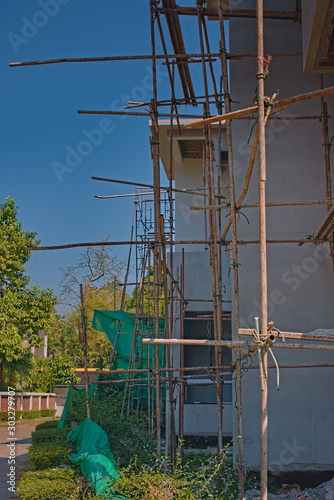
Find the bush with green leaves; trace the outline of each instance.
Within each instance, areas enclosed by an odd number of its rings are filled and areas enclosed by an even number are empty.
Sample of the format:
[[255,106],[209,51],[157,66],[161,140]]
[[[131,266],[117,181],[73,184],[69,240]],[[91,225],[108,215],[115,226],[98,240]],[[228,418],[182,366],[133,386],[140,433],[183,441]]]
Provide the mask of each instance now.
[[226,448],[218,455],[202,454],[198,455],[192,454],[185,454],[183,458],[178,454],[174,469],[169,472],[165,470],[168,463],[165,459],[157,460],[154,466],[139,466],[135,462],[131,462],[127,467],[120,470],[121,477],[116,487],[117,493],[131,500],[172,500],[176,498],[180,500],[233,500],[238,497],[238,483],[236,470]]
[[39,410],[23,410],[22,413],[22,418],[25,419],[29,419],[40,418],[41,416],[41,411]]
[[[134,412],[127,414],[126,407],[122,416],[122,399],[123,391],[117,390],[105,391],[101,392],[97,389],[90,401],[91,420],[98,424],[107,434],[109,441],[111,450],[118,462],[118,466],[121,467],[128,465],[130,459],[136,457],[138,463],[153,463],[155,458],[156,443],[148,433],[148,426],[147,417],[145,414]],[[74,398],[68,415],[66,421],[68,427],[74,421],[79,423],[86,418],[86,409],[85,394],[83,393]]]
[[71,453],[75,452],[74,446],[66,440],[61,441],[53,441],[51,446],[50,442],[46,442],[34,444],[30,447],[29,452],[29,457],[33,470],[39,470],[46,469],[52,467],[56,467],[62,465],[72,465],[68,457]]
[[50,409],[42,409],[41,412],[41,417],[54,417],[56,414],[57,409],[56,411],[56,409],[52,409],[48,408]]
[[21,477],[16,491],[21,500],[78,500],[82,498],[81,494],[82,490],[79,479],[76,476],[76,472],[70,468],[65,469],[48,469],[40,471],[32,471],[24,472]]
[[50,442],[57,442],[61,441],[63,442],[67,440],[67,435],[71,429],[69,428],[59,429],[53,427],[49,428],[42,428],[35,430],[32,434],[32,444],[34,445],[39,443]]
[[35,428],[35,431],[43,429],[53,428],[57,428],[59,421],[59,419],[55,420],[53,420],[47,421],[37,425]]

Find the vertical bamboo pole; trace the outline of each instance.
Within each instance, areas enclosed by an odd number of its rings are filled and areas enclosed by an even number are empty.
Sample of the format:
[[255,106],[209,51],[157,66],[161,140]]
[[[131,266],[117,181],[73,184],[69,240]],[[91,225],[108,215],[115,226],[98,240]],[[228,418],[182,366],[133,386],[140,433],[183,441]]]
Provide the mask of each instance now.
[[80,290],[81,312],[81,327],[83,344],[84,364],[84,374],[85,382],[86,398],[86,402],[87,418],[90,419],[90,415],[89,394],[89,384],[87,364],[87,336],[86,325],[85,310],[82,284],[80,284]]
[[[221,296],[218,286],[218,277],[217,228],[217,224],[216,213],[210,209],[209,214],[210,238],[210,259],[212,278],[213,312],[214,326],[214,336],[215,340],[219,340],[222,335],[222,305]],[[216,203],[215,192],[213,166],[213,158],[214,158],[210,127],[204,126],[205,140],[206,172],[208,187],[208,196],[209,204],[213,205]],[[205,114],[209,116],[209,97],[205,58],[204,41],[202,27],[202,11],[203,3],[201,0],[197,0],[197,10],[198,24],[201,52],[203,78],[205,93]],[[221,451],[223,447],[222,416],[222,384],[220,378],[219,367],[216,372],[215,384],[217,397],[218,429],[218,450]],[[215,345],[215,367],[219,366],[219,347]]]
[[[166,425],[166,438],[169,434],[169,443],[171,464],[174,464],[175,458],[175,433],[173,393],[173,374],[170,368],[172,368],[172,362],[171,353],[173,348],[170,344],[166,346],[167,367],[169,370],[167,375],[168,385],[167,407],[168,413],[168,419],[166,416],[166,423],[168,422],[168,430]],[[167,245],[163,244],[162,253],[163,281],[164,285],[165,319],[165,338],[171,338],[171,326],[168,313],[169,308],[168,291],[167,283],[166,246]],[[165,242],[164,229],[164,218],[161,214],[161,229],[162,241]],[[166,445],[166,452],[168,453],[167,443]]]
[[[267,266],[266,243],[266,209],[265,205],[266,197],[265,189],[266,185],[266,160],[265,137],[264,108],[264,82],[265,76],[264,72],[263,23],[263,0],[257,0],[257,57],[258,103],[258,121],[259,141],[258,154],[259,176],[259,217],[260,239],[260,273],[261,295],[261,334],[266,336],[268,323],[267,310]],[[261,500],[267,500],[268,495],[267,482],[267,444],[268,422],[268,370],[267,347],[261,348],[261,354],[263,370],[263,382],[261,390]]]
[[[184,437],[184,401],[185,397],[184,388],[184,351],[184,346],[182,343],[180,346],[180,374],[181,382],[180,386],[179,405],[179,446]],[[180,337],[182,341],[184,338],[184,311],[185,305],[183,299],[180,302]],[[181,267],[181,291],[182,297],[184,297],[185,289],[185,285],[184,278],[185,280],[184,257],[184,248],[182,248]]]
[[[330,161],[331,143],[329,140],[328,115],[328,111],[327,104],[323,96],[319,99],[321,99],[321,113],[322,135],[323,155],[324,159],[325,175],[325,179],[326,199],[332,199],[331,171]],[[329,242],[333,268],[334,270],[334,248],[333,233]],[[323,89],[324,87],[324,82],[323,73],[320,76],[320,88]],[[332,206],[330,203],[326,207],[327,213],[329,212]]]
[[[159,132],[157,116],[157,87],[156,64],[156,59],[152,58],[153,89],[153,97],[150,108],[153,123],[152,132],[153,171],[154,201],[154,230],[156,249],[154,253],[154,281],[153,285],[154,299],[155,336],[158,340],[159,336],[159,284],[161,279],[160,264],[160,249],[161,245],[160,228],[160,173],[159,150]],[[155,375],[156,383],[156,423],[157,453],[159,457],[161,453],[161,417],[160,394],[159,356],[159,346],[157,343],[155,351],[155,365],[156,371]],[[150,0],[151,41],[152,56],[155,56],[156,50],[155,45],[154,14],[154,0]]]
[[[227,119],[226,126],[228,154],[229,183],[231,222],[231,235],[230,258],[233,275],[233,282],[234,326],[236,340],[239,340],[239,290],[238,267],[237,233],[236,220],[235,193],[233,162],[232,135],[231,121]],[[238,469],[239,499],[242,500],[244,496],[244,470],[243,447],[242,403],[241,366],[240,360],[236,362],[237,391],[237,409],[238,431],[238,457],[237,455]],[[222,3],[218,0],[218,11],[221,37],[220,44],[222,78],[224,93],[225,112],[227,113],[231,111],[226,52],[226,45],[223,14]]]

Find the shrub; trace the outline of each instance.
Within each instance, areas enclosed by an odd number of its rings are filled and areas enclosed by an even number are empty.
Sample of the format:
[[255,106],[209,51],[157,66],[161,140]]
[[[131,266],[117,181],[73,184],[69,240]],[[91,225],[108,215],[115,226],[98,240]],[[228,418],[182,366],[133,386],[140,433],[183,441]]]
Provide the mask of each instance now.
[[237,472],[234,468],[232,461],[227,455],[227,448],[221,454],[208,457],[207,453],[196,457],[190,456],[183,459],[178,455],[173,472],[165,472],[166,460],[157,461],[155,465],[150,467],[145,466],[139,467],[133,462],[126,468],[120,471],[121,478],[116,487],[118,493],[132,500],[171,500],[175,498],[179,500],[202,500],[211,498],[217,500],[233,500],[238,497],[238,489]]
[[22,500],[78,500],[83,497],[80,495],[81,489],[79,482],[75,477],[75,471],[70,468],[66,469],[60,469],[56,470],[48,469],[41,471],[33,472],[35,471],[24,472],[19,481],[17,489],[17,493]]
[[22,412],[22,418],[25,419],[29,419],[40,418],[41,416],[41,411],[39,410],[25,410],[23,411]]
[[0,411],[0,421],[7,421],[8,417],[8,412],[6,411]]
[[53,420],[51,421],[47,421],[37,425],[35,428],[36,432],[38,430],[52,428],[57,428],[57,426],[59,422],[59,420]]
[[56,409],[42,409],[41,412],[41,417],[54,417],[56,413]]
[[[8,411],[0,411],[0,421],[7,421],[8,419]],[[15,410],[15,419],[16,421],[20,419],[22,414],[22,411]]]
[[36,444],[40,443],[49,442],[66,441],[68,432],[72,429],[69,428],[61,429],[54,428],[56,427],[52,427],[50,428],[40,428],[36,430],[32,433],[32,444]]
[[56,441],[52,443],[52,446],[50,446],[50,442],[45,442],[32,445],[29,450],[29,456],[32,466],[33,470],[40,470],[61,465],[72,465],[67,456],[74,451],[74,447],[67,441]]
[[[90,401],[91,420],[98,424],[106,433],[108,437],[111,450],[120,467],[128,465],[130,459],[136,457],[138,463],[153,463],[155,458],[155,451],[156,447],[155,443],[147,431],[147,418],[144,414],[136,413],[121,415],[122,398],[118,398],[116,394],[113,396],[109,395],[100,401],[97,391]],[[86,416],[86,406],[84,393],[80,396],[73,399],[71,413],[67,418],[67,426],[71,419],[80,423]]]

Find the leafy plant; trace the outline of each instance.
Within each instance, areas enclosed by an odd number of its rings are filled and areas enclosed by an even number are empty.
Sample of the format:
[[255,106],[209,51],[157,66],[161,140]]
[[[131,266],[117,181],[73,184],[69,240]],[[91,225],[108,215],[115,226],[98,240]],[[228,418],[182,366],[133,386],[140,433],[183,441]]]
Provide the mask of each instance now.
[[61,465],[70,465],[71,463],[68,458],[68,455],[74,451],[74,447],[66,440],[61,442],[59,441],[54,441],[51,447],[49,442],[34,444],[30,447],[29,452],[29,458],[31,462],[33,470],[40,470]]
[[40,428],[32,433],[32,444],[34,445],[40,443],[49,442],[66,441],[68,432],[72,429],[69,428],[59,429],[53,427],[49,428]]
[[35,431],[45,429],[52,429],[57,428],[58,422],[59,424],[59,420],[50,420],[52,421],[47,421],[37,425],[35,428]]
[[32,419],[41,417],[41,411],[39,410],[23,410],[22,413],[22,418],[25,419]]
[[83,496],[81,494],[82,490],[79,479],[77,478],[74,470],[70,468],[65,469],[47,469],[40,471],[34,471],[24,472],[21,477],[17,489],[17,493],[22,500],[79,500]]
[[42,409],[41,412],[41,417],[54,417],[56,415],[56,411],[58,410],[54,409]]
[[30,278],[25,273],[25,265],[31,256],[28,248],[36,247],[39,243],[36,239],[36,233],[22,230],[22,224],[17,219],[17,208],[14,200],[7,198],[5,203],[0,204],[0,322],[1,326],[0,345],[0,385],[7,384],[14,386],[18,376],[25,375],[31,361],[31,356],[27,351],[24,341],[30,346],[39,347],[41,343],[40,330],[48,331],[52,328],[54,309],[56,299],[52,290],[48,289],[43,290],[36,286],[28,288]]

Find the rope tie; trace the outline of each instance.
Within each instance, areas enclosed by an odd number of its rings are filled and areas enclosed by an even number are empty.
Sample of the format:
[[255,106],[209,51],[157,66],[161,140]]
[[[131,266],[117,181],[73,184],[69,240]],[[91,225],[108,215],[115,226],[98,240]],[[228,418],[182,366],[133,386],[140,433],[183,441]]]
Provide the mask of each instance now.
[[214,150],[214,143],[212,139],[211,141],[207,141],[206,144],[207,145],[211,146]]
[[235,261],[233,261],[230,266],[229,268],[228,277],[230,276],[230,272],[232,268],[236,268],[240,266],[241,264],[239,262]]
[[150,145],[159,145],[160,144],[159,140],[158,142],[154,142],[152,139],[150,142]]
[[[263,382],[263,375],[261,355],[261,348],[267,347],[275,364],[276,368],[277,376],[277,390],[281,389],[280,388],[280,377],[279,366],[275,356],[271,348],[274,341],[271,337],[270,332],[265,335],[260,334],[258,328],[258,323],[256,323],[256,328],[252,330],[253,338],[253,342],[257,347],[259,363],[260,374],[261,378],[261,384],[262,390],[264,389]],[[285,339],[281,331],[273,326],[272,322],[268,324],[269,332],[274,331],[278,332],[279,335],[285,343]]]

